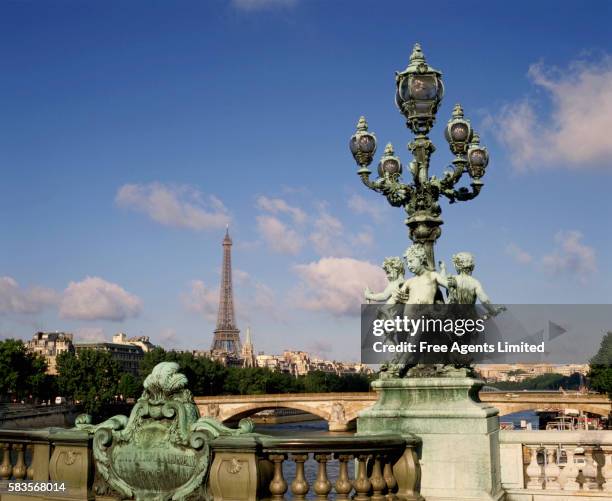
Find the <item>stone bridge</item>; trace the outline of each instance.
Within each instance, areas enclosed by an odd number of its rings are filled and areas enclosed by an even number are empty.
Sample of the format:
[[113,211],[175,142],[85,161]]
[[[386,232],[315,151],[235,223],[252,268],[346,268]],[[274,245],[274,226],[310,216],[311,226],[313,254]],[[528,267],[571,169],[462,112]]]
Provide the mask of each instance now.
[[[195,401],[202,416],[214,417],[223,422],[250,416],[262,410],[278,408],[287,408],[299,410],[318,416],[327,421],[330,431],[344,431],[353,427],[359,412],[372,406],[377,399],[376,392],[356,393],[315,393],[248,395],[196,397]],[[569,408],[602,416],[607,416],[612,413],[612,403],[606,395],[556,391],[520,391],[516,392],[496,391],[480,391],[480,400],[498,407],[501,416],[525,410],[561,410]]]
[[358,413],[372,406],[377,398],[377,394],[373,392],[365,393],[360,392],[348,393],[312,393],[290,394],[277,394],[230,396],[195,397],[195,402],[199,409],[202,416],[214,417],[222,422],[232,419],[238,419],[250,416],[262,410],[278,408],[287,408],[300,410],[320,417],[328,422],[330,431],[344,431],[354,426]]
[[605,417],[612,413],[612,403],[606,395],[599,394],[557,391],[546,391],[486,392],[481,391],[479,395],[480,399],[498,408],[501,416],[527,410],[545,410],[558,411],[569,408],[588,413]]

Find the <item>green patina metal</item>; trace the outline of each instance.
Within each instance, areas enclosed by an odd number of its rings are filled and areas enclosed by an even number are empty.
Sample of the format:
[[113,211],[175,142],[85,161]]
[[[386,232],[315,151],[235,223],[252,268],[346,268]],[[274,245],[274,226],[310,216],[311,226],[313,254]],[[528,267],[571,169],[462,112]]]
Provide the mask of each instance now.
[[90,416],[81,416],[77,419],[76,428],[94,434],[93,451],[97,471],[112,490],[127,498],[142,501],[186,500],[191,499],[205,500],[210,498],[205,485],[211,462],[211,441],[218,437],[250,434],[254,427],[250,420],[242,420],[238,429],[231,429],[211,418],[201,418],[190,391],[186,388],[187,378],[179,372],[179,365],[173,362],[161,362],[144,381],[144,392],[135,405],[129,417],[121,415],[112,417],[100,424],[92,425]]
[[[388,304],[437,304],[445,302],[441,289],[448,291],[447,303],[473,304],[479,299],[490,316],[500,311],[492,306],[480,282],[471,275],[475,265],[473,256],[465,251],[452,256],[457,275],[448,275],[442,261],[438,272],[434,258],[434,245],[441,233],[442,220],[439,200],[442,195],[452,203],[473,199],[479,194],[489,157],[458,104],[445,128],[445,136],[454,155],[453,167],[445,172],[441,179],[429,175],[430,157],[436,149],[427,136],[433,125],[444,91],[440,72],[427,64],[420,46],[416,43],[407,69],[396,74],[396,103],[415,137],[407,146],[414,158],[409,165],[413,183],[406,184],[401,181],[402,166],[391,145],[387,146],[378,166],[378,179],[370,180],[370,166],[376,150],[376,136],[369,131],[365,118],[361,117],[349,147],[359,167],[358,174],[367,187],[383,195],[392,206],[404,208],[412,245],[404,252],[405,268],[414,275],[404,279],[404,268],[398,258],[387,258],[383,264],[389,285],[380,293],[365,290],[365,300],[384,301]],[[375,405],[358,416],[357,425],[358,435],[375,435],[382,433],[416,434],[422,441],[422,463],[421,492],[427,500],[499,501],[505,497],[501,487],[498,436],[499,424],[497,408],[478,402],[478,391],[484,382],[471,378],[470,367],[447,365],[418,365],[411,367],[400,356],[381,368],[380,378],[371,385],[380,395]],[[455,188],[466,171],[471,178],[470,187]],[[394,310],[385,305],[379,310],[382,317]]]
[[[445,135],[451,150],[455,155],[452,169],[446,171],[441,179],[429,175],[430,157],[436,148],[427,135],[433,126],[438,108],[444,93],[441,73],[427,64],[420,45],[416,43],[408,66],[404,71],[396,73],[396,104],[406,119],[406,125],[416,136],[407,146],[414,158],[408,166],[413,179],[411,185],[401,182],[402,164],[394,152],[392,145],[388,144],[378,165],[378,179],[370,180],[371,172],[368,167],[372,162],[376,149],[376,136],[368,130],[368,124],[363,116],[359,120],[356,133],[350,139],[350,149],[359,167],[357,172],[365,186],[383,195],[393,207],[403,207],[407,215],[405,222],[409,229],[409,236],[414,243],[422,244],[426,248],[428,269],[435,270],[434,245],[441,233],[442,218],[439,200],[442,195],[452,203],[474,199],[480,192],[484,183],[481,179],[485,173],[489,158],[486,148],[480,146],[479,137],[464,116],[462,107],[457,103],[445,130]],[[470,187],[455,188],[466,171],[471,177]]]
[[[409,165],[413,183],[403,183],[401,179],[403,167],[390,142],[386,147],[377,167],[378,179],[371,180],[368,166],[372,163],[376,149],[376,136],[368,130],[368,125],[364,117],[360,117],[355,134],[350,139],[349,147],[359,168],[357,173],[365,186],[383,195],[392,206],[404,208],[407,215],[405,222],[409,229],[409,236],[413,243],[404,254],[406,268],[415,276],[405,279],[399,269],[389,269],[389,263],[401,258],[387,258],[383,264],[389,284],[381,293],[374,293],[366,288],[364,296],[367,301],[385,301],[389,304],[443,304],[445,300],[441,288],[448,291],[450,303],[474,304],[477,298],[483,303],[491,316],[500,310],[494,310],[479,281],[471,276],[474,260],[470,253],[459,253],[471,262],[471,266],[463,267],[456,276],[447,276],[443,263],[437,272],[434,256],[434,245],[441,234],[442,219],[439,198],[444,195],[451,203],[470,200],[479,195],[483,185],[482,180],[490,157],[469,122],[464,116],[463,108],[457,103],[445,129],[445,136],[454,155],[453,167],[445,172],[441,179],[429,175],[430,159],[435,147],[427,135],[434,125],[437,111],[444,94],[441,72],[428,65],[418,42],[414,47],[409,64],[404,71],[396,73],[396,104],[406,119],[406,125],[416,136],[407,146],[414,158]],[[458,370],[441,366],[436,368],[422,367],[411,369],[410,375],[431,376],[433,369],[436,375],[464,377],[471,372],[467,369]],[[382,367],[383,377],[404,376],[409,367],[397,360]],[[469,174],[472,188],[456,187],[465,172]],[[386,310],[381,308],[381,314],[385,316]]]

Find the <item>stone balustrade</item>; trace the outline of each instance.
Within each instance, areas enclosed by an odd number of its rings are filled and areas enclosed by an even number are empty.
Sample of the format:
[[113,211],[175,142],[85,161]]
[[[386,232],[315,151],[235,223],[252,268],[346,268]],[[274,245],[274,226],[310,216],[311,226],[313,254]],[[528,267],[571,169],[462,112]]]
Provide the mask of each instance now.
[[[179,372],[179,364],[172,362],[160,362],[145,379],[143,393],[131,410],[130,416],[117,415],[95,425],[89,415],[77,416],[74,430],[54,429],[25,431],[0,430],[0,451],[2,451],[0,501],[44,501],[54,499],[77,501],[167,501],[172,500],[232,501],[283,500],[286,494],[297,501],[313,494],[320,500],[337,499],[364,501],[419,501],[420,469],[416,449],[421,440],[412,435],[379,433],[336,437],[276,437],[254,433],[252,420],[241,420],[236,428],[228,428],[212,417],[202,417],[187,386],[187,378]],[[65,490],[45,494],[41,486],[60,482]],[[305,465],[308,460],[317,462],[316,478],[306,474]],[[334,462],[338,473],[332,484],[327,468]],[[349,476],[349,463],[356,460],[356,474]]]
[[[269,501],[294,500],[422,501],[420,455],[423,466],[423,493],[428,500],[565,501],[582,498],[612,499],[612,432],[594,431],[499,431],[496,409],[471,399],[482,383],[465,377],[382,379],[373,385],[381,395],[375,407],[359,416],[357,435],[333,436],[272,436],[255,433],[251,420],[241,420],[237,428],[229,428],[211,416],[202,417],[177,363],[161,362],[145,379],[143,392],[128,416],[117,415],[95,425],[90,415],[77,417],[74,429],[0,430],[0,501],[129,501],[201,500],[206,501]],[[62,484],[64,491],[48,493],[41,487]],[[9,487],[20,485],[19,492],[9,492]]]
[[[49,499],[58,499],[57,486],[63,484],[63,489],[59,492],[61,499],[88,500],[93,480],[93,462],[91,456],[92,437],[87,432],[55,428],[36,430],[0,430],[0,501],[27,500],[46,500],[45,491],[57,491],[49,494]],[[36,491],[8,493],[8,482],[23,484],[27,482],[36,485]]]
[[[231,501],[282,500],[288,497],[297,500],[313,495],[320,500],[329,499],[367,501],[380,501],[391,499],[402,501],[419,501],[418,486],[420,472],[415,441],[398,435],[322,437],[273,437],[255,434],[248,434],[243,436],[221,436],[211,442],[212,458],[207,490],[215,501]],[[58,499],[58,493],[45,493],[43,484],[63,483],[66,490],[61,493],[60,499],[114,501],[121,499],[112,493],[100,494],[93,490],[94,464],[92,457],[92,435],[82,430],[50,429],[39,430],[0,430],[0,501],[37,501]],[[27,493],[8,493],[8,482],[35,483],[43,490]],[[305,470],[305,461],[316,461],[316,478],[308,480]]]
[[506,492],[506,501],[532,501],[557,499],[562,500],[576,498],[612,499],[612,433],[608,431],[500,431],[500,446],[502,485]]
[[[379,501],[394,499],[405,501],[415,501],[421,499],[418,490],[420,471],[415,448],[417,444],[396,435],[301,438],[297,437],[269,437],[261,436],[217,438],[212,445],[215,453],[210,475],[210,490],[216,501],[229,500],[253,500],[260,499],[283,500],[286,496],[296,500],[303,500],[314,495],[319,500],[334,499],[338,500]],[[305,473],[305,462],[316,461],[316,477],[309,479]],[[334,469],[334,478],[330,479],[330,468]],[[353,460],[356,464],[355,468],[348,468]],[[351,479],[350,470],[355,472]]]

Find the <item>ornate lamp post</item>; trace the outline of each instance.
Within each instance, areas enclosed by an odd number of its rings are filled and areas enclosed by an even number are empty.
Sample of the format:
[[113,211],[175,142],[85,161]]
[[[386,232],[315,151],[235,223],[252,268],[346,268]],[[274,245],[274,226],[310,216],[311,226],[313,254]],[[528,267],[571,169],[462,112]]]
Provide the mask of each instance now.
[[[415,138],[407,145],[413,156],[409,166],[413,182],[405,185],[401,180],[402,165],[389,142],[378,165],[378,179],[371,180],[369,167],[376,151],[376,136],[369,130],[364,116],[359,119],[356,133],[350,138],[350,150],[359,166],[358,175],[367,187],[384,195],[392,206],[405,208],[407,216],[405,223],[409,229],[409,236],[413,242],[422,244],[426,250],[429,269],[435,269],[433,246],[441,233],[442,220],[439,199],[442,194],[452,203],[474,199],[480,192],[483,185],[481,179],[485,172],[489,158],[486,148],[480,145],[479,138],[464,115],[462,107],[457,103],[445,130],[445,136],[454,155],[453,168],[445,172],[441,179],[429,175],[429,162],[435,147],[427,135],[433,126],[438,108],[444,94],[441,72],[428,65],[418,42],[414,47],[408,67],[404,71],[396,73],[396,103],[401,113],[405,116],[407,127],[415,134]],[[465,187],[455,188],[466,170],[471,179],[470,188]]]
[[[466,252],[457,253],[453,258],[458,275],[450,276],[445,273],[427,273],[423,265],[435,271],[434,245],[441,233],[442,220],[439,199],[444,195],[451,203],[473,199],[480,193],[489,158],[460,105],[456,105],[445,129],[445,137],[454,156],[451,168],[439,179],[429,175],[429,162],[435,147],[427,136],[435,122],[436,114],[444,93],[441,73],[427,64],[420,47],[416,43],[407,69],[396,74],[396,103],[414,137],[408,145],[413,157],[408,166],[413,181],[408,184],[401,181],[402,165],[391,144],[387,145],[378,164],[378,177],[372,181],[370,167],[376,151],[376,137],[368,128],[365,118],[361,116],[355,133],[350,139],[350,149],[359,167],[357,174],[367,187],[383,195],[392,206],[405,208],[410,239],[418,246],[408,248],[405,255],[409,271],[415,275],[404,280],[401,271],[387,274],[388,285],[383,292],[374,295],[367,289],[364,297],[373,296],[392,305],[456,304],[473,305],[478,299],[489,311],[490,303],[478,280],[471,276],[474,265],[473,256]],[[497,433],[490,433],[499,426],[497,410],[474,400],[483,382],[469,377],[465,367],[418,364],[410,368],[410,356],[400,354],[385,368],[383,375],[371,384],[381,396],[373,407],[362,412],[357,421],[357,432],[364,435],[385,432],[416,432],[422,441],[421,493],[425,498],[492,501],[503,498]],[[439,284],[448,290],[446,301],[438,301],[430,291]],[[400,310],[380,309],[381,315],[412,315],[409,305]],[[466,171],[471,179],[469,186],[456,187]],[[479,479],[470,483],[465,479]]]

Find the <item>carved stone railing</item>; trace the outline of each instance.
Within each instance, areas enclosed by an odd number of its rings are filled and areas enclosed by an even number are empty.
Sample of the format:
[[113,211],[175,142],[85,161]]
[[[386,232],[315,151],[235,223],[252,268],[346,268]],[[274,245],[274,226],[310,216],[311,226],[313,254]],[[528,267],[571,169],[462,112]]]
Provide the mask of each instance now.
[[532,500],[556,498],[565,499],[573,497],[579,498],[612,499],[612,432],[608,431],[500,431],[500,448],[502,484],[507,494],[507,501],[528,499],[524,496],[529,492]]
[[[5,485],[0,486],[0,501],[37,501],[59,499],[74,501],[172,501],[280,501],[287,496],[300,501],[313,494],[320,500],[330,499],[366,501],[419,501],[420,470],[416,449],[421,440],[411,435],[379,434],[332,437],[276,437],[254,433],[251,420],[242,420],[237,428],[229,428],[210,417],[201,417],[190,391],[186,388],[187,380],[175,362],[161,362],[145,379],[143,393],[128,416],[116,415],[96,425],[88,415],[79,415],[72,430],[55,429],[22,431],[0,430],[0,475]],[[338,474],[329,475],[329,465],[334,466]],[[316,471],[311,469],[314,460]]]
[[[288,496],[299,501],[310,494],[321,500],[327,499],[369,501],[395,500],[402,501],[420,501],[419,489],[420,469],[415,449],[418,444],[399,435],[324,437],[272,437],[254,434],[221,436],[211,442],[212,462],[205,490],[214,501],[232,501],[281,500]],[[65,490],[60,492],[62,499],[115,501],[122,498],[112,493],[106,494],[95,493],[93,488],[94,466],[92,455],[92,435],[80,430],[47,429],[43,430],[0,430],[0,500],[23,500],[58,499],[57,486],[62,483]],[[27,483],[36,484],[37,491],[8,493],[8,482],[23,484]],[[315,461],[316,473],[309,478],[305,471],[306,461]]]
[[[93,480],[93,461],[91,457],[92,437],[86,432],[78,430],[68,430],[56,428],[38,430],[0,430],[0,500],[21,499],[44,499],[45,492],[57,499],[59,493],[63,499],[88,500]],[[14,495],[9,493],[8,483],[14,486],[29,483],[36,485],[36,491],[26,492],[14,491]]]
[[[416,501],[422,499],[419,494],[420,469],[415,449],[417,442],[397,435],[330,437],[269,437],[260,435],[248,437],[220,437],[213,442],[214,460],[210,471],[209,486],[215,501],[247,501],[260,499],[283,500],[286,496],[298,501],[314,496],[320,500],[333,499],[337,500],[378,501],[393,499],[400,501]],[[305,469],[306,461],[315,461],[317,474],[308,479]],[[329,470],[333,468],[334,472],[333,479]]]

